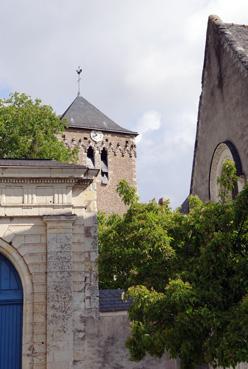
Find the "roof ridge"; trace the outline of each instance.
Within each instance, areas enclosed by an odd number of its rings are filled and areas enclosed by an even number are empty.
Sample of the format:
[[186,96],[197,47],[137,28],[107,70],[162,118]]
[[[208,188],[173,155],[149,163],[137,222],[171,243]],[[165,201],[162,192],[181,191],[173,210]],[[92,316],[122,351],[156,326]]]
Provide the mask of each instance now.
[[208,18],[210,22],[212,22],[216,24],[222,24],[224,23],[221,18],[217,15],[212,15],[214,14],[208,16],[210,17]]
[[220,39],[224,47],[230,51],[228,52],[231,52],[233,59],[235,59],[239,62],[239,66],[242,72],[247,76],[248,74],[248,57],[243,47],[236,40],[229,29],[228,26],[233,25],[241,27],[246,27],[245,25],[230,23],[224,23],[221,19],[221,18],[215,15],[210,15],[209,18],[209,23],[211,23],[215,28],[220,36]]

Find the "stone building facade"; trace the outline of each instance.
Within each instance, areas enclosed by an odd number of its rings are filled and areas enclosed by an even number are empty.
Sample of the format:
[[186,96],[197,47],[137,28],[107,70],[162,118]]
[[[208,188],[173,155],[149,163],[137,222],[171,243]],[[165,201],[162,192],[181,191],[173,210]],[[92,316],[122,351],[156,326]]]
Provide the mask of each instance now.
[[[167,358],[155,359],[147,357],[139,363],[131,362],[125,346],[125,340],[129,332],[129,323],[125,304],[119,298],[117,310],[115,301],[111,300],[113,309],[99,308],[99,294],[97,272],[97,255],[96,188],[94,180],[99,170],[80,165],[64,164],[48,160],[0,160],[0,337],[0,369],[149,369],[154,366],[158,369],[178,369],[178,363]],[[17,293],[17,284],[20,291],[17,299],[12,297]]]
[[97,207],[99,211],[103,211],[107,213],[120,213],[124,212],[126,208],[120,199],[116,191],[116,188],[121,179],[126,179],[132,185],[136,187],[136,151],[135,138],[137,134],[118,125],[100,111],[81,96],[77,96],[76,98],[64,113],[61,118],[67,119],[68,127],[62,139],[68,147],[79,147],[79,163],[94,168],[100,168],[99,173],[95,180],[97,191]]
[[[88,357],[94,354],[92,349],[85,347],[82,342],[87,334],[87,324],[91,319],[95,321],[99,315],[98,304],[98,286],[96,261],[97,253],[96,196],[93,180],[97,174],[97,170],[79,166],[62,164],[51,161],[0,160],[0,255],[5,258],[0,261],[1,278],[0,283],[0,322],[4,323],[1,327],[0,349],[1,353],[1,369],[59,369],[84,368]],[[23,316],[14,316],[16,323],[22,325],[22,331],[20,355],[15,352],[17,337],[11,342],[11,308],[14,302],[10,302],[8,297],[14,288],[10,284],[7,288],[9,274],[4,269],[9,262],[17,272],[21,281],[23,293],[23,301],[18,303],[23,305]],[[17,357],[14,366],[9,363],[6,346],[11,347],[11,355]]]
[[200,99],[194,155],[190,194],[197,194],[203,201],[218,200],[218,188],[217,179],[221,173],[223,163],[227,159],[231,159],[235,162],[238,176],[237,192],[243,187],[248,174],[248,106],[247,102],[248,90],[248,26],[229,23],[224,23],[216,16],[210,16],[208,23],[203,71],[202,76],[202,91]]

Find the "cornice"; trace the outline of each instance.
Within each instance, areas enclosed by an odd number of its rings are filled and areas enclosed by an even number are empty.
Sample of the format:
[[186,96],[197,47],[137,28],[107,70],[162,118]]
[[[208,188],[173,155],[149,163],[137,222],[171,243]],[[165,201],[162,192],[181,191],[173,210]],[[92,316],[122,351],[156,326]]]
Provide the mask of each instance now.
[[43,184],[41,183],[50,184],[69,184],[73,185],[77,184],[82,185],[88,185],[93,182],[93,178],[75,178],[69,177],[65,178],[57,177],[49,178],[51,177],[19,177],[21,178],[15,177],[0,177],[0,183],[4,183],[25,184]]

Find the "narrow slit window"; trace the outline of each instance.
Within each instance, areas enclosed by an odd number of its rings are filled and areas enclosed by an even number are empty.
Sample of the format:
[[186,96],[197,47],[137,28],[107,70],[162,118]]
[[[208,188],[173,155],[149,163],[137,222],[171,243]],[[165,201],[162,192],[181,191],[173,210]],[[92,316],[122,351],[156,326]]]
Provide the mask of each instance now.
[[93,148],[90,146],[87,151],[87,163],[86,163],[89,168],[94,168],[95,166],[95,157]]
[[105,185],[108,183],[109,177],[108,160],[108,154],[106,149],[104,148],[101,153],[101,183]]

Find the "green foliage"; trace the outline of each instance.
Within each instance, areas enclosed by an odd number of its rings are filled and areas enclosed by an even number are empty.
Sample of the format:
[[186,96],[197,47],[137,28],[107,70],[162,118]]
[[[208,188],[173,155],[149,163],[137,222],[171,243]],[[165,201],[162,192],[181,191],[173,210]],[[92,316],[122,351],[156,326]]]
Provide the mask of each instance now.
[[58,139],[58,135],[62,133],[66,127],[66,123],[55,114],[50,106],[45,105],[38,99],[33,100],[25,94],[16,92],[12,94],[6,99],[0,99],[0,158],[39,159],[53,159],[64,162],[73,161],[77,159],[77,149],[70,150]]
[[[160,291],[159,298],[154,298],[154,291],[143,290],[138,287],[129,288],[129,293],[135,301],[130,311],[130,317],[133,323],[132,334],[129,338],[127,344],[134,359],[141,359],[146,352],[152,355],[161,355],[166,349],[172,357],[180,357],[183,369],[192,369],[203,363],[209,363],[213,366],[233,367],[240,362],[248,360],[248,260],[248,188],[246,187],[236,200],[223,203],[214,203],[204,204],[198,200],[192,199],[190,213],[186,215],[175,213],[175,222],[167,231],[171,239],[171,245],[175,251],[174,266],[171,270],[170,279],[165,285],[164,291]],[[149,300],[149,308],[145,307]],[[146,344],[149,336],[150,344]]]
[[[161,206],[154,202],[150,202],[146,204],[142,204],[137,201],[137,196],[134,189],[127,184],[126,182],[122,181],[123,187],[119,186],[120,191],[125,201],[130,203],[130,207],[123,216],[117,215],[106,216],[102,214],[98,215],[99,229],[98,235],[99,239],[99,279],[101,288],[127,288],[133,285],[142,284],[150,288],[156,286],[156,288],[162,288],[168,277],[170,262],[174,256],[174,252],[170,244],[170,238],[166,231],[167,224],[170,224],[170,217],[171,211],[167,204]],[[124,186],[127,191],[122,193]]]
[[232,195],[236,185],[237,185],[237,178],[238,180],[235,163],[231,160],[226,160],[223,164],[221,176],[217,179],[220,188],[219,190],[219,194],[221,202],[225,202],[232,199]]
[[138,197],[136,191],[136,190],[134,187],[130,186],[126,180],[121,180],[117,186],[117,192],[125,205],[130,205],[134,204],[138,202]]
[[[100,216],[100,257],[99,261],[101,288],[129,288],[127,293],[134,300],[129,312],[132,328],[131,334],[127,341],[132,360],[141,360],[146,353],[160,357],[166,350],[172,358],[180,357],[182,369],[193,369],[202,364],[210,364],[214,367],[235,367],[238,363],[248,361],[248,186],[234,199],[223,197],[221,202],[205,204],[196,197],[191,197],[189,201],[190,212],[186,215],[171,210],[167,204],[161,206],[153,202],[141,204],[136,200],[131,203],[125,215]],[[233,188],[229,181],[230,178],[235,179],[236,173],[228,166],[229,177],[220,182],[224,187],[226,179],[229,193]]]

